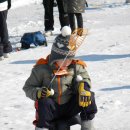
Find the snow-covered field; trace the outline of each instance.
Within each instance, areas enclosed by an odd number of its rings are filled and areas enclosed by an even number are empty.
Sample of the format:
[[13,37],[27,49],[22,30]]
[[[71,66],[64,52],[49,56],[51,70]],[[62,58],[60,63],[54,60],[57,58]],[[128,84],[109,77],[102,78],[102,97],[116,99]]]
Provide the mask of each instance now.
[[[130,128],[130,63],[130,5],[121,5],[119,6],[113,6],[102,8],[92,9],[88,8],[83,15],[84,19],[84,27],[89,29],[89,34],[80,48],[77,53],[76,57],[84,60],[88,65],[88,71],[91,77],[92,82],[93,86],[93,90],[96,94],[96,99],[98,107],[98,112],[95,119],[95,124],[96,130],[129,130]],[[39,47],[30,49],[23,51],[17,51],[12,53],[10,58],[0,61],[0,104],[0,130],[34,130],[34,126],[31,124],[35,116],[34,102],[27,98],[26,98],[24,93],[22,89],[24,83],[30,74],[31,70],[37,59],[41,57],[46,57],[47,54],[49,54],[55,36],[47,37],[48,43],[48,47]],[[19,41],[24,32],[37,31],[37,30],[44,31],[44,10],[41,4],[41,0],[35,0],[31,1],[19,0],[15,1],[13,0],[13,8],[9,11],[8,20],[8,25],[9,29],[10,39],[14,48],[20,46]],[[57,9],[56,7],[54,12],[55,18],[55,27],[54,34],[60,33],[60,29]],[[109,3],[114,3],[119,1],[124,4],[124,0],[103,0]],[[80,126],[77,125],[72,127],[71,126],[71,130],[79,130]],[[87,1],[91,4],[90,0]],[[93,0],[96,2],[98,0]]]

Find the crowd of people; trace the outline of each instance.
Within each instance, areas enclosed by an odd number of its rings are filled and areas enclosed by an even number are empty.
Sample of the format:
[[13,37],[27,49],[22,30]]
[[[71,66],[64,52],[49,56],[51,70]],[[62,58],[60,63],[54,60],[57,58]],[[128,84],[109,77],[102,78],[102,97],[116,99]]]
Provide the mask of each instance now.
[[[77,28],[83,28],[83,19],[82,14],[85,10],[86,6],[86,0],[43,0],[44,12],[44,27],[45,25],[44,34],[45,36],[49,36],[53,35],[54,26],[54,22],[53,9],[56,5],[58,7],[59,15],[60,27],[61,25],[60,30],[65,26],[70,26],[72,31],[74,31],[76,27]],[[11,0],[0,0],[0,60],[2,60],[9,57],[9,53],[12,51],[12,47],[10,42],[9,39],[7,23],[7,17],[8,11],[11,7]],[[77,27],[75,24],[75,16],[77,20]]]
[[[62,27],[66,26],[70,26],[72,31],[73,31],[77,28],[83,28],[83,20],[82,13],[86,12],[85,11],[85,7],[86,9],[87,4],[86,0],[56,0],[57,6],[58,6],[59,14],[59,19],[61,28],[62,30]],[[55,4],[55,0],[43,0],[43,4],[45,11],[44,19],[45,29],[45,36],[49,36],[52,35],[52,31],[54,30],[54,23],[53,8]],[[77,27],[75,24],[75,16],[77,20]]]

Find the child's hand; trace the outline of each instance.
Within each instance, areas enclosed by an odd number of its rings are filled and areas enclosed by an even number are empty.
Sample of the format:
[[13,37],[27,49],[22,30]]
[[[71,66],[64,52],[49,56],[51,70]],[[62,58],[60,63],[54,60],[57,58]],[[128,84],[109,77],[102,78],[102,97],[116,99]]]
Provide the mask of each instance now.
[[48,89],[47,87],[43,87],[37,91],[37,98],[40,99],[46,97],[52,96],[54,94],[54,90],[52,89]]
[[86,82],[84,83],[85,82],[81,82],[79,85],[79,106],[84,107],[89,107],[87,106],[91,105],[91,93],[88,86]]

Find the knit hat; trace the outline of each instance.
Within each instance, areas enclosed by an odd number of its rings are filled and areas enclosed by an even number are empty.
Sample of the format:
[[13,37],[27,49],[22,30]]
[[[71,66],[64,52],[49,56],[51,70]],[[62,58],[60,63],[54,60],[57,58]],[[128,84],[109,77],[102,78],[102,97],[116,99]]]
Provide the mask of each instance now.
[[55,38],[55,43],[54,41],[51,51],[50,58],[49,62],[50,60],[50,64],[52,64],[56,61],[59,60],[63,60],[65,58],[69,59],[73,59],[75,55],[75,52],[74,51],[69,49],[68,46],[69,41],[71,33],[71,31],[70,27],[66,26],[64,26],[61,31],[61,34],[59,35]]

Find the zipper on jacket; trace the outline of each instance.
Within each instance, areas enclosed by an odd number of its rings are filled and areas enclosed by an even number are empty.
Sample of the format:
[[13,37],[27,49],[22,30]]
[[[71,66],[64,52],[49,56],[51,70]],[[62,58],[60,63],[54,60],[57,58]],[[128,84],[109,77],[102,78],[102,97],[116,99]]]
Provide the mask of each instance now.
[[58,104],[61,104],[61,97],[62,93],[61,84],[61,80],[60,76],[57,76],[58,84]]

